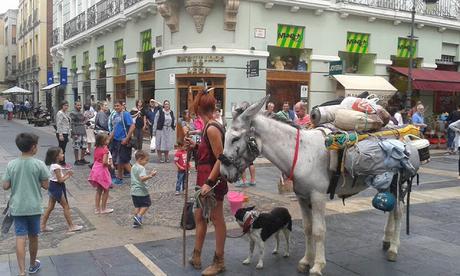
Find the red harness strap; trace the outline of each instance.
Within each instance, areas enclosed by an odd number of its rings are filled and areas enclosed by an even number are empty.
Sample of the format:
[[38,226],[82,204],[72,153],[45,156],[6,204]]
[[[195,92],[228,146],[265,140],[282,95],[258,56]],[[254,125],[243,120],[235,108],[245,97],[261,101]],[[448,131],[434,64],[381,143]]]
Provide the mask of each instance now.
[[293,164],[291,168],[290,174],[288,179],[291,180],[293,180],[294,174],[294,172],[298,158],[299,149],[300,141],[300,129],[297,129],[296,141],[295,150],[293,161]]

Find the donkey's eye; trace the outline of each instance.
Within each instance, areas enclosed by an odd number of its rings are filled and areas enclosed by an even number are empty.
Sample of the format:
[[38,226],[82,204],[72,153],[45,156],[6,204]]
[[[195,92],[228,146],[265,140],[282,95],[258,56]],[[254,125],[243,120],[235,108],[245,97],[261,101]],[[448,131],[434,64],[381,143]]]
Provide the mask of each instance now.
[[232,144],[240,140],[240,137],[236,137],[232,139]]

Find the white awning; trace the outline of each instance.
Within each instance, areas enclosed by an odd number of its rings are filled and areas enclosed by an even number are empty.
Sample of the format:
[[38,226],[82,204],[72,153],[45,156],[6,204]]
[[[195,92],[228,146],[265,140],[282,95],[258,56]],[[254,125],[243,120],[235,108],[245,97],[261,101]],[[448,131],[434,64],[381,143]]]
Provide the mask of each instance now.
[[60,85],[60,83],[54,83],[49,85],[48,85],[42,88],[40,89],[42,90],[46,90],[44,91],[49,90],[50,90]]
[[397,89],[384,78],[380,76],[371,76],[349,75],[335,75],[333,76],[344,88],[345,96],[356,96],[366,91],[370,94],[374,94],[383,101],[386,101],[393,96]]
[[0,93],[3,94],[32,94],[32,92],[28,90],[26,90],[20,87],[16,86],[13,87],[8,89]]

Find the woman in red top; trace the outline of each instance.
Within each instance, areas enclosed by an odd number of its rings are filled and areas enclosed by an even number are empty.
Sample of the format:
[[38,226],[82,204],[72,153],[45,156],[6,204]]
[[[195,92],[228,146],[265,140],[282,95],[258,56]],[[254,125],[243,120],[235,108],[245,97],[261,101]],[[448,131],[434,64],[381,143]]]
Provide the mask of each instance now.
[[[210,218],[214,225],[215,229],[216,246],[214,259],[212,264],[202,272],[202,275],[215,275],[225,270],[224,261],[224,250],[226,234],[226,227],[223,210],[223,199],[228,190],[227,182],[220,179],[220,162],[217,158],[223,153],[224,136],[224,132],[220,124],[213,119],[216,103],[214,96],[210,94],[209,89],[199,92],[195,99],[194,104],[195,111],[201,118],[205,125],[202,136],[201,143],[197,146],[190,138],[186,138],[186,144],[190,147],[198,147],[197,160],[197,185],[201,187],[201,196],[209,196],[210,192],[213,191],[217,204],[211,211]],[[195,269],[201,269],[201,253],[207,230],[207,223],[203,216],[202,209],[195,209],[196,234],[195,245],[192,257],[189,261]]]

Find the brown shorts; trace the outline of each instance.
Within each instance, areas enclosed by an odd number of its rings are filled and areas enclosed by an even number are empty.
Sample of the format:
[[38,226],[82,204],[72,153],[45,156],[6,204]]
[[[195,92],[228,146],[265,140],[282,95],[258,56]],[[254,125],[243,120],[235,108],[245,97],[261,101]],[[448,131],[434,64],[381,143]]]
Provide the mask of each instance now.
[[[197,165],[197,181],[196,185],[200,187],[207,183],[206,182],[212,170],[213,166],[208,164]],[[214,190],[215,197],[217,201],[223,201],[225,195],[227,194],[228,190],[228,186],[226,181],[220,181],[214,189],[213,192]]]

